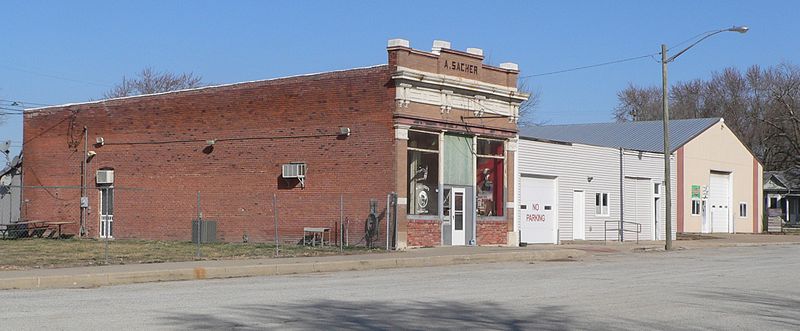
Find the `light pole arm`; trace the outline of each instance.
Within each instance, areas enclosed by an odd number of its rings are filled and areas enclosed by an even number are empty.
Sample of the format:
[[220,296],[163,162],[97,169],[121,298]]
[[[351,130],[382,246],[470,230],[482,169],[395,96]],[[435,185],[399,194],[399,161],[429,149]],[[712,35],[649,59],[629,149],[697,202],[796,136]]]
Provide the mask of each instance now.
[[[733,32],[746,33],[750,28],[743,26],[735,26],[730,28],[722,29],[708,33],[701,38],[682,50],[671,56],[665,60],[662,60],[665,64],[673,61],[678,57],[699,43],[708,38],[714,35],[724,32]],[[662,55],[662,59],[665,57]]]

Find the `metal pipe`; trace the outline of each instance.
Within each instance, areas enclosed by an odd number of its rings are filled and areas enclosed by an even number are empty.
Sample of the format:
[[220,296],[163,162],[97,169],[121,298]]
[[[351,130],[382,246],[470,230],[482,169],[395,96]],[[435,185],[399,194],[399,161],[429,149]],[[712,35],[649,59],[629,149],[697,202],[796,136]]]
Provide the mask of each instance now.
[[386,218],[386,249],[388,252],[389,248],[389,234],[390,226],[389,222],[390,218],[390,212],[389,208],[391,196],[391,194],[387,194],[386,212],[385,210]]
[[[81,190],[80,195],[82,201],[86,196],[86,188],[87,184],[86,181],[87,173],[86,175],[88,148],[88,129],[85,125],[83,128],[84,138],[84,149],[82,157],[81,168]],[[86,209],[83,205],[81,200],[80,207],[80,222],[79,236],[83,238],[86,234]]]
[[343,211],[343,194],[340,194],[340,209],[339,230],[339,238],[340,252],[343,252],[344,244],[343,240],[344,236],[344,232]]
[[201,203],[200,190],[197,193],[197,217],[198,215],[197,224],[197,230],[196,253],[196,257],[199,258],[201,257],[201,252],[202,230],[202,218]]
[[274,219],[274,223],[275,231],[274,229],[275,245],[275,256],[278,257],[279,255],[279,237],[278,232],[279,228],[278,223],[277,197],[277,194],[273,193],[273,207]]
[[619,194],[620,208],[620,218],[618,234],[618,238],[620,242],[624,242],[624,233],[623,229],[624,225],[624,168],[624,152],[623,148],[619,148],[620,166],[620,177],[619,182],[620,190],[619,188],[620,196]]

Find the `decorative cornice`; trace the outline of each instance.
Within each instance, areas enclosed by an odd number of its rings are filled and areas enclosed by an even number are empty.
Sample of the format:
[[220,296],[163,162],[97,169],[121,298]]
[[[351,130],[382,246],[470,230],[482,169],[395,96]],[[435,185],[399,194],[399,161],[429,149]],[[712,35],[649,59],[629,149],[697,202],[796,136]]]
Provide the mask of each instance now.
[[397,70],[392,77],[395,81],[407,81],[412,83],[418,83],[429,84],[444,87],[449,87],[449,89],[459,89],[469,91],[475,94],[483,94],[488,97],[493,96],[499,98],[506,99],[510,102],[514,102],[521,103],[528,99],[529,95],[514,88],[448,75],[425,72],[400,66],[397,66]]

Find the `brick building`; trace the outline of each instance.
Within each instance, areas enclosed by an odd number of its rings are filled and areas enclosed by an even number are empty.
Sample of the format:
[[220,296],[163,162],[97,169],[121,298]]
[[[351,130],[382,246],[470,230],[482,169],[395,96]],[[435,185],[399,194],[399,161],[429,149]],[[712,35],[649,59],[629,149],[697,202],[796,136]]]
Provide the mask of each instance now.
[[496,67],[483,64],[482,49],[456,51],[446,42],[436,41],[431,52],[411,49],[408,41],[397,39],[388,41],[388,64],[346,70],[26,110],[24,118],[25,162],[23,166],[24,198],[23,219],[76,222],[68,231],[94,237],[188,240],[191,236],[191,222],[201,210],[204,218],[217,221],[217,238],[227,241],[273,241],[276,229],[273,199],[277,199],[277,230],[282,241],[302,238],[304,226],[338,229],[340,219],[345,219],[350,244],[362,242],[371,201],[376,201],[382,231],[376,238],[384,238],[388,196],[396,191],[396,225],[391,231],[397,247],[482,244],[515,244],[513,233],[513,175],[516,126],[519,105],[528,96],[516,90],[518,67],[510,62]]

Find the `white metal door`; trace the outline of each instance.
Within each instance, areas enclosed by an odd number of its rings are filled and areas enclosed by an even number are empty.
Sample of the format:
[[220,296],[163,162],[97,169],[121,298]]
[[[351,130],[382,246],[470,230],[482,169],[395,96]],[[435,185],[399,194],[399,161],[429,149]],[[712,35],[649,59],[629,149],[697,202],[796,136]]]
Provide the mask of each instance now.
[[99,232],[100,238],[113,238],[113,227],[114,191],[112,187],[104,187],[100,189],[100,227]]
[[526,243],[557,243],[556,194],[556,179],[521,177],[521,184],[520,209],[520,241]]
[[[641,178],[634,178],[628,177],[624,179],[624,221],[640,224],[642,233],[640,233],[641,239],[649,239],[653,241],[655,229],[653,207],[654,197],[651,179]],[[638,235],[634,232],[625,232],[622,237],[626,240],[635,240]],[[625,224],[625,230],[635,230],[634,226],[630,224]]]
[[585,240],[585,214],[586,206],[585,191],[573,191],[573,239],[578,240]]
[[451,197],[452,207],[451,218],[452,240],[452,245],[466,245],[465,216],[465,188],[453,188],[451,191]]
[[725,174],[711,173],[710,178],[709,203],[711,208],[711,216],[712,232],[717,233],[726,233],[730,232],[729,219],[729,175]]

